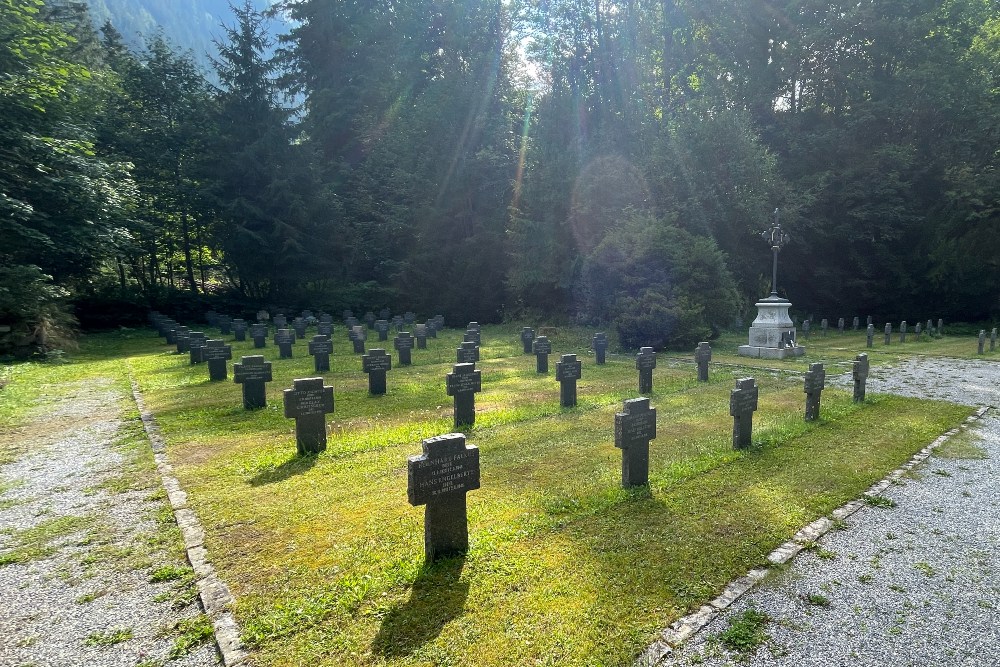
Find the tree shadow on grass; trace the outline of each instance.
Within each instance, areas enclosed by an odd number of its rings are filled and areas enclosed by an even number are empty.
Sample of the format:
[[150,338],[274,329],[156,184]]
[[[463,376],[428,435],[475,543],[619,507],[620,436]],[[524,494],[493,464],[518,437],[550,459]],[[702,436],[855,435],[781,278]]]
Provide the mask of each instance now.
[[315,465],[317,458],[316,454],[302,455],[296,455],[274,468],[268,468],[260,472],[249,480],[249,484],[255,487],[282,481],[288,479],[293,476],[306,472]]
[[409,599],[393,608],[387,613],[372,644],[372,652],[387,658],[409,655],[438,636],[446,624],[462,613],[469,590],[469,582],[460,578],[465,562],[465,556],[457,556],[423,566],[412,586]]

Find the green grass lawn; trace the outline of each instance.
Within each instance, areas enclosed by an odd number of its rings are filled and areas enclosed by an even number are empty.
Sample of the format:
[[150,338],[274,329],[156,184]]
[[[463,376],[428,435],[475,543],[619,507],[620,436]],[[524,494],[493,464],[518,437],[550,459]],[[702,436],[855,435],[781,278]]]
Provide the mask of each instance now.
[[[451,402],[444,387],[461,333],[448,330],[413,354],[414,366],[389,371],[387,396],[371,397],[342,325],[334,328],[335,351],[326,380],[335,387],[336,410],[329,418],[329,448],[317,457],[297,458],[292,421],[282,417],[281,393],[295,378],[315,376],[303,342],[296,343],[294,360],[279,360],[274,345],[257,352],[250,343],[233,343],[234,356],[262,353],[273,361],[274,382],[268,385],[268,408],[244,412],[238,384],[210,383],[205,365],[192,366],[151,332],[93,336],[84,341],[83,359],[112,354],[125,358],[168,442],[170,460],[204,526],[209,554],[236,597],[236,616],[257,665],[629,665],[661,628],[715,596],[726,583],[764,561],[765,555],[806,523],[845,503],[971,412],[963,406],[869,394],[869,403],[854,405],[848,391],[824,391],[822,419],[806,425],[801,376],[768,369],[805,370],[809,361],[826,361],[832,374],[865,348],[863,335],[811,340],[807,358],[757,364],[733,354],[745,335],[716,342],[710,383],[697,383],[690,355],[662,355],[651,398],[658,411],[658,438],[651,443],[649,489],[620,489],[620,451],[613,446],[614,415],[638,390],[632,355],[609,354],[607,365],[597,366],[588,350],[592,330],[569,328],[554,333],[549,375],[537,376],[533,357],[520,353],[519,326],[483,326],[483,391],[477,397],[477,421],[468,441],[481,449],[482,489],[469,493],[470,553],[464,558],[423,565],[423,510],[406,503],[406,456],[420,452],[420,439],[452,431]],[[736,377],[756,376],[761,389],[752,450],[732,450],[729,393]],[[975,356],[975,339],[946,339],[873,350],[874,365],[918,353]],[[576,409],[560,409],[553,365],[566,352],[578,353],[585,362]]]

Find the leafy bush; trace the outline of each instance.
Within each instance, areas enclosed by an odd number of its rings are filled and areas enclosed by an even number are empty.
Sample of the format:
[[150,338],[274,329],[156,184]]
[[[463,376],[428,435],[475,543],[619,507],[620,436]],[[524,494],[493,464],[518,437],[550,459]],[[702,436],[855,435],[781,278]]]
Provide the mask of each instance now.
[[23,358],[38,354],[45,355],[55,350],[73,346],[73,338],[75,322],[65,302],[67,292],[62,288],[52,284],[52,278],[41,271],[40,267],[29,265],[0,266],[0,326],[10,331],[0,330],[0,355],[10,355]]

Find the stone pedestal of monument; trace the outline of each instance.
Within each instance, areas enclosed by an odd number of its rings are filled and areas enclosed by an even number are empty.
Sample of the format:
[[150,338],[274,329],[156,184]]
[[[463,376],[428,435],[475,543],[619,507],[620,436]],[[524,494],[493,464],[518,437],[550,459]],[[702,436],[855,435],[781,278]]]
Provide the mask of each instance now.
[[773,294],[757,303],[758,315],[749,329],[749,344],[740,346],[737,353],[741,356],[774,359],[805,355],[805,348],[797,344],[795,327],[788,313],[790,302]]

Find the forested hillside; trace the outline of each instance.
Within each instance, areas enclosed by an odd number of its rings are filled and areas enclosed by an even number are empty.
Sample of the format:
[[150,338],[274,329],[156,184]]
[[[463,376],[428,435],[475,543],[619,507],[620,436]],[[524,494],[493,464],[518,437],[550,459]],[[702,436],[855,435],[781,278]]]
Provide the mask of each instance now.
[[[217,31],[223,46],[211,87],[191,57],[154,32],[134,48],[119,29],[94,34],[92,19],[61,0],[0,0],[0,236],[0,323],[11,322],[22,343],[65,322],[68,306],[84,324],[153,305],[181,316],[221,300],[252,313],[258,306],[409,309],[458,322],[522,317],[613,324],[627,344],[686,345],[748,316],[769,287],[771,251],[760,237],[776,208],[792,242],[782,251],[778,286],[800,315],[981,321],[1000,312],[998,209],[1000,10],[992,0],[867,0],[861,3],[802,0],[511,0],[370,0],[286,0],[278,4],[293,26],[276,52],[269,36],[280,31],[250,3]],[[201,25],[222,11],[218,4],[180,0],[155,4],[179,22],[197,3]]]

